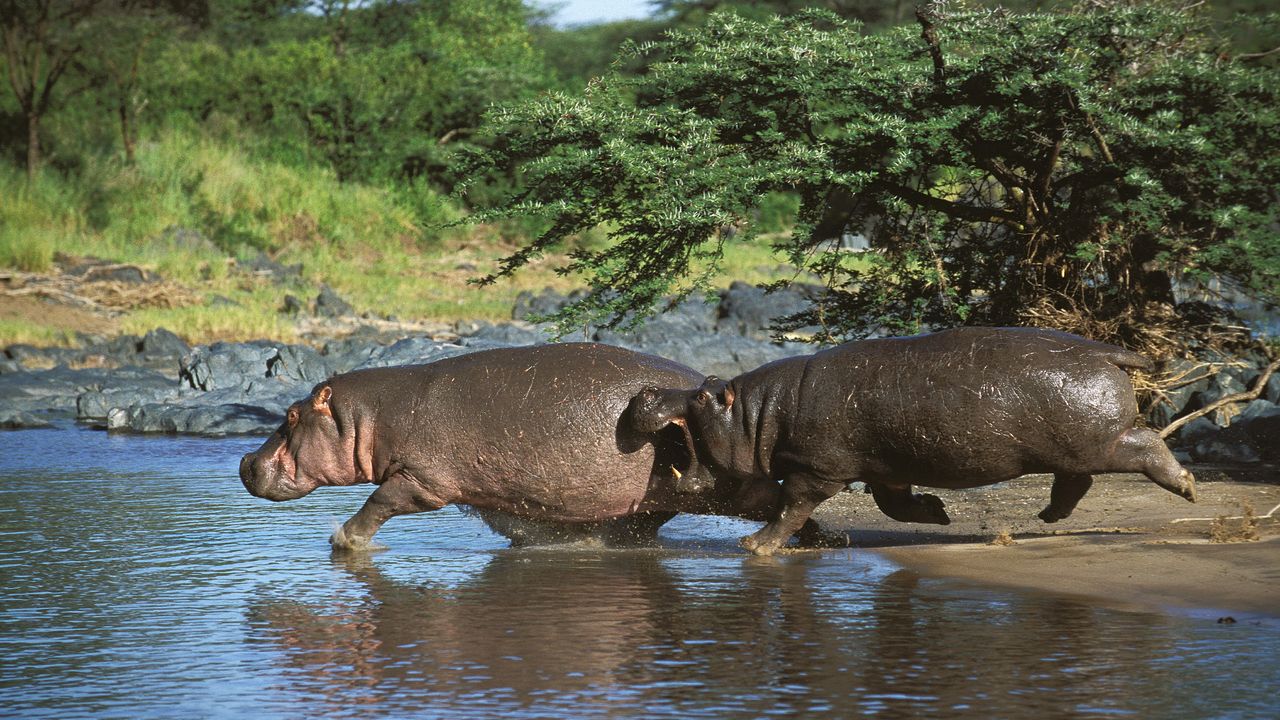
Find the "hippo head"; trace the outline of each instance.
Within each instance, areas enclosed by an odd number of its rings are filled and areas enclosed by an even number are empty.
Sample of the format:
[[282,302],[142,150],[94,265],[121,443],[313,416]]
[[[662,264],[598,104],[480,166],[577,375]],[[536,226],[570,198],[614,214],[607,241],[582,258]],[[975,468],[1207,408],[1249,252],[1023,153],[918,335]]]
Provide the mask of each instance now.
[[355,432],[343,432],[342,423],[334,414],[332,386],[322,383],[314,389],[310,397],[289,407],[283,424],[257,451],[246,454],[240,462],[240,477],[247,490],[255,496],[277,501],[296,499],[323,485],[350,485],[362,481],[356,463]]
[[654,433],[673,423],[682,428],[689,451],[697,462],[715,468],[729,468],[731,452],[731,413],[735,394],[729,383],[714,376],[708,376],[699,388],[693,389],[664,389],[650,386],[643,389],[635,397],[630,405],[628,421],[633,429],[645,433]]

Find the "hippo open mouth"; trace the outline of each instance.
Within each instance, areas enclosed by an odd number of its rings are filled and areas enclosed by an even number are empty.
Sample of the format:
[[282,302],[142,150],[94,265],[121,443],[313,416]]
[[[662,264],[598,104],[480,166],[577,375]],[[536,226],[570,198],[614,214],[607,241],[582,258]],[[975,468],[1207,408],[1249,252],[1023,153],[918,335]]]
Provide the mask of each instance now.
[[678,493],[698,493],[707,491],[716,485],[712,472],[698,461],[695,444],[686,424],[682,418],[672,418],[658,430],[658,446],[663,450],[659,457],[659,472],[669,473],[669,481]]

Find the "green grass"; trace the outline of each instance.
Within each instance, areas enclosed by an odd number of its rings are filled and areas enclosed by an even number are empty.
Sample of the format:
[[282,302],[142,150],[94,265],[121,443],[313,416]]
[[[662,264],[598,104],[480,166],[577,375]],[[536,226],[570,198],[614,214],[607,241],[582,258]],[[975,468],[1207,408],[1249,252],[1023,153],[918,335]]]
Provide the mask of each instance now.
[[44,324],[25,319],[9,318],[0,318],[0,345],[8,345],[21,343],[39,346],[63,346],[71,344],[75,338],[74,333],[63,328]]
[[[120,331],[139,334],[164,326],[192,342],[263,337],[292,340],[298,335],[291,319],[279,312],[286,292],[310,301],[320,283],[328,283],[360,312],[414,321],[507,320],[519,292],[550,287],[567,292],[578,284],[553,272],[565,256],[549,256],[491,287],[479,288],[468,281],[495,269],[497,260],[516,249],[505,228],[483,226],[444,231],[439,227],[461,215],[451,201],[426,189],[411,198],[383,188],[340,183],[326,167],[294,167],[269,160],[250,137],[213,138],[171,128],[142,141],[133,167],[108,157],[88,157],[73,177],[47,170],[30,185],[19,168],[0,165],[0,265],[28,272],[48,272],[58,252],[141,265],[186,288],[192,302],[181,307],[134,309],[118,320]],[[789,276],[764,239],[752,245],[730,243],[722,262],[721,279],[765,282]],[[41,318],[19,318],[0,323],[0,346],[14,342],[67,343],[73,336],[56,326],[41,327]],[[262,252],[284,264],[302,263],[303,282],[279,287],[236,270],[236,265]],[[600,242],[600,232],[582,242]],[[230,301],[213,305],[217,295]]]

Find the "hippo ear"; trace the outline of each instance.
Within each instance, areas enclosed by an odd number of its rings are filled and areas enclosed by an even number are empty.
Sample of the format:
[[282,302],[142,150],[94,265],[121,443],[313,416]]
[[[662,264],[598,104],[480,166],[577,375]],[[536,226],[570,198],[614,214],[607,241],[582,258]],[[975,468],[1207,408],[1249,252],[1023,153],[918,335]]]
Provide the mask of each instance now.
[[721,392],[721,400],[727,410],[731,409],[735,398],[735,394],[731,386],[726,383]]
[[329,406],[329,402],[332,395],[332,390],[330,386],[326,385],[317,389],[312,399],[312,409],[320,413],[332,416],[332,412]]

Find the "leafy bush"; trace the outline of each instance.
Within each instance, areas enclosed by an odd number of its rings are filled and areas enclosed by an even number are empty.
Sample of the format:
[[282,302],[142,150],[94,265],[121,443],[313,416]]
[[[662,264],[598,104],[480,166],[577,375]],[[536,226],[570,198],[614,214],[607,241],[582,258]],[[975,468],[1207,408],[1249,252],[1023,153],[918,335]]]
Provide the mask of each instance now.
[[[793,262],[825,279],[830,289],[795,325],[818,322],[821,340],[962,323],[1055,325],[1165,352],[1186,338],[1188,320],[1174,311],[1174,284],[1224,280],[1264,300],[1280,301],[1280,242],[1275,231],[1280,165],[1273,138],[1280,137],[1280,82],[1272,66],[1237,57],[1208,34],[1193,9],[1093,4],[1076,12],[1019,14],[1000,11],[921,10],[918,26],[865,35],[858,24],[816,11],[762,21],[718,13],[703,27],[671,31],[663,42],[632,47],[630,53],[651,61],[639,76],[609,75],[578,97],[558,93],[491,114],[487,150],[468,157],[468,170],[515,169],[526,179],[523,191],[477,215],[481,219],[531,214],[543,217],[550,228],[507,259],[493,281],[590,227],[607,226],[612,241],[605,249],[577,251],[565,271],[584,273],[595,291],[561,318],[564,331],[591,318],[619,322],[631,308],[653,308],[666,293],[687,294],[707,281],[702,267],[720,257],[725,243],[751,237],[753,217],[776,191],[800,196],[796,228],[779,246]],[[855,233],[867,235],[875,252],[856,257],[828,241]]]

